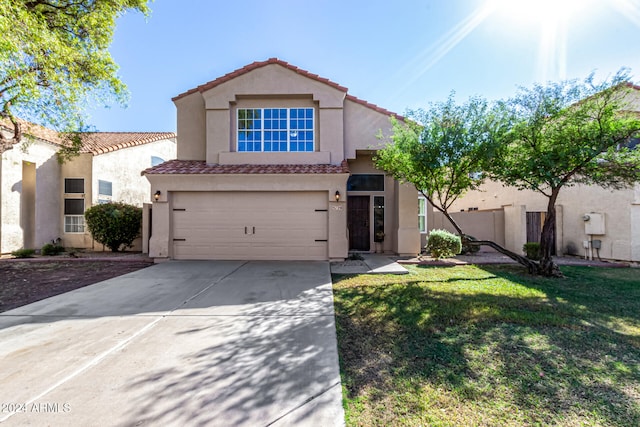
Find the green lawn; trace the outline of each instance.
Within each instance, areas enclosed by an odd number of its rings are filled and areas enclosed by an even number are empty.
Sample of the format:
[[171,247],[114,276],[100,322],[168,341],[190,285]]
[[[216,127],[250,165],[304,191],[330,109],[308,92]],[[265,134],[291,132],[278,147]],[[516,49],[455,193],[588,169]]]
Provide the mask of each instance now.
[[443,268],[410,266],[410,274],[402,276],[375,275],[333,276],[340,361],[347,425],[474,426],[560,425],[565,426],[640,426],[640,269],[603,269],[584,267],[563,267],[565,279],[548,279],[529,276],[518,266],[464,266]]

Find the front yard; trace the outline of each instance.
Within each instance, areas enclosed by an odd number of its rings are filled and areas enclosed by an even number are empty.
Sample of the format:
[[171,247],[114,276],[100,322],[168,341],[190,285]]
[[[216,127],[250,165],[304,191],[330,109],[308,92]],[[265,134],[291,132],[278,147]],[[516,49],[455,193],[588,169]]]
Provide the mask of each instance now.
[[526,425],[599,426],[640,426],[640,269],[602,269],[586,267],[562,267],[566,279],[547,279],[528,276],[518,266],[492,266],[426,267],[410,266],[410,274],[403,276],[333,276],[340,360],[347,425],[521,426]]

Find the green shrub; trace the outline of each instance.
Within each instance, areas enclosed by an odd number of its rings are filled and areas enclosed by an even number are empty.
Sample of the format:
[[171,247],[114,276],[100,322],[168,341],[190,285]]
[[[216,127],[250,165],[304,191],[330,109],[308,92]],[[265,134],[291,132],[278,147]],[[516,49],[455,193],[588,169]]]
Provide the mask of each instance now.
[[430,252],[431,256],[435,258],[444,258],[453,256],[458,254],[461,252],[462,248],[460,236],[451,233],[445,230],[432,230],[428,235],[426,247],[427,251]]
[[525,253],[527,258],[534,260],[540,260],[541,255],[540,252],[540,243],[536,242],[528,242],[523,245],[523,250]]
[[46,243],[48,244],[43,245],[41,249],[41,255],[48,256],[53,256],[58,255],[63,252],[64,252],[65,248],[61,246],[56,244],[50,243]]
[[470,254],[472,255],[476,253],[480,250],[480,246],[478,245],[473,245],[469,243],[469,241],[478,240],[474,237],[469,235],[465,235],[466,238],[462,240],[462,245],[461,254],[465,255],[466,254]]
[[11,252],[12,255],[17,258],[30,258],[35,254],[35,250],[33,249],[23,249],[25,248],[17,250]]
[[140,234],[142,219],[142,209],[135,206],[119,202],[95,205],[85,211],[85,216],[87,227],[94,240],[106,246],[114,252],[117,252],[122,247],[131,247],[133,242]]

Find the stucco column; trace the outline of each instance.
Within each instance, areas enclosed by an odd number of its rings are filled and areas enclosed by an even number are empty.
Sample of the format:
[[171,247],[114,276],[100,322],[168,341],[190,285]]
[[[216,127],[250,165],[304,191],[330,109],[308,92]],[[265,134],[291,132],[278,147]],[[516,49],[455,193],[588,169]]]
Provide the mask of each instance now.
[[[328,258],[331,260],[343,260],[348,257],[349,243],[347,229],[347,182],[349,174],[335,175],[333,179],[335,183],[329,188],[328,195],[329,200],[328,207],[328,240],[329,244],[328,251]],[[340,193],[340,199],[336,201],[335,191]]]
[[420,234],[418,224],[418,196],[417,191],[413,185],[409,184],[401,184],[395,181],[394,185],[395,195],[396,225],[397,225],[396,234],[396,246],[394,250],[398,255],[407,256],[414,256],[420,253]]
[[156,262],[167,260],[169,256],[170,232],[170,203],[166,200],[161,200],[153,203],[152,212],[152,228],[151,237],[149,240],[149,257],[154,258]]
[[519,254],[522,253],[523,246],[526,242],[526,205],[518,205],[516,206],[505,206],[504,209],[505,218],[504,222],[505,230],[505,245],[506,249]]
[[[346,231],[347,229],[347,208],[345,199],[338,202],[333,201],[329,202],[329,208],[328,217],[329,235],[328,237],[329,241],[328,256],[330,260],[344,260],[348,255],[348,239]],[[341,194],[346,194],[346,190],[345,192],[341,192]]]

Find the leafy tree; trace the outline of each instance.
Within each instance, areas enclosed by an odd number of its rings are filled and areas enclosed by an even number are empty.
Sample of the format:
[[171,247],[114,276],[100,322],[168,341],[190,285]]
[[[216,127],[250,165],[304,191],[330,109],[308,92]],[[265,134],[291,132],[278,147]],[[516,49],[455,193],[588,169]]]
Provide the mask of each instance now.
[[413,183],[434,208],[442,213],[453,226],[467,248],[482,245],[490,246],[527,267],[532,272],[537,268],[531,260],[512,252],[492,241],[478,240],[466,235],[449,212],[450,207],[467,191],[478,189],[484,179],[481,171],[490,169],[493,161],[498,157],[511,124],[511,117],[503,102],[490,106],[485,99],[477,97],[470,98],[466,103],[458,105],[451,94],[446,102],[431,104],[429,109],[414,110],[407,113],[408,120],[401,122],[392,117],[393,132],[390,143],[376,153],[376,165],[399,181]]
[[627,144],[640,130],[640,116],[632,104],[635,94],[640,101],[640,88],[630,85],[628,75],[624,69],[610,79],[597,83],[592,74],[582,81],[574,80],[534,86],[530,89],[522,89],[508,104],[515,118],[514,124],[505,135],[505,145],[501,155],[492,162],[489,170],[491,178],[523,190],[533,190],[548,198],[547,211],[541,234],[539,273],[549,276],[561,275],[551,256],[556,219],[556,202],[561,189],[579,184],[596,185],[605,188],[619,189],[631,186],[640,180],[640,150],[627,148]]
[[[11,137],[0,135],[0,154],[22,140],[23,130],[17,116],[63,132],[73,132],[85,129],[83,118],[83,109],[90,96],[95,100],[107,103],[114,101],[125,103],[127,95],[126,87],[117,76],[117,66],[108,51],[113,36],[116,19],[128,10],[136,10],[148,15],[147,0],[0,0],[0,96],[0,120],[14,129]],[[71,149],[68,154],[74,151],[73,142],[78,139],[71,133],[69,140]]]
[[95,205],[86,210],[84,215],[86,220],[87,226],[94,240],[110,248],[113,252],[117,252],[122,246],[127,247],[131,247],[133,242],[140,234],[142,219],[142,209],[138,207],[123,203],[118,202],[114,203],[110,203]]
[[499,136],[503,134],[508,124],[502,103],[492,107],[484,99],[477,97],[470,98],[467,103],[460,105],[456,104],[452,93],[446,102],[431,104],[429,109],[408,110],[406,121],[401,122],[392,117],[393,132],[390,143],[377,152],[375,160],[377,167],[385,171],[399,181],[412,183],[436,209],[443,213],[459,234],[463,235],[461,228],[447,211],[457,199],[467,191],[477,189],[483,181],[480,172],[487,169],[500,145]]

